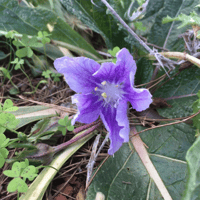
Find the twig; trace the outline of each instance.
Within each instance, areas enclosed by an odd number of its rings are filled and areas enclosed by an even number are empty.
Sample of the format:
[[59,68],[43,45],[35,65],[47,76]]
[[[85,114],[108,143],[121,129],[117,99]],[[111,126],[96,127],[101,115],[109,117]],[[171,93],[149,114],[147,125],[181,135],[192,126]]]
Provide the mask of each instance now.
[[[178,59],[185,60],[189,61],[200,68],[200,59],[197,58],[186,53],[176,52],[161,52],[160,54],[168,58],[173,58]],[[153,58],[154,59],[152,55],[148,55],[149,58]],[[177,64],[181,64],[179,63],[181,62],[177,63]]]
[[[150,54],[151,55],[155,56],[155,57],[159,64],[163,69],[168,76],[169,76],[165,68],[166,66],[169,69],[174,69],[174,67],[173,65],[175,62],[169,59],[164,57],[164,56],[159,53],[158,52],[157,50],[153,48],[153,50],[148,46],[147,46],[145,42],[141,40],[139,36],[128,26],[125,22],[116,12],[110,5],[106,0],[101,0],[106,6],[110,11],[117,19],[128,32],[143,46]],[[164,61],[164,65],[163,63],[162,61]]]
[[102,166],[107,160],[110,156],[109,154],[102,163],[101,163],[96,171],[88,184],[88,187],[85,188],[85,191],[87,191],[87,190],[92,181],[96,175],[98,171],[99,171]]
[[101,135],[102,134],[98,134],[95,139],[95,140],[93,144],[91,155],[88,163],[86,167],[87,169],[87,174],[86,183],[86,187],[88,187],[88,184],[91,178],[92,172],[93,172],[93,168],[95,163],[95,157],[97,149],[97,145],[98,146]]
[[198,112],[192,115],[187,118],[186,118],[181,121],[179,121],[167,124],[155,126],[155,127],[148,128],[139,132],[138,132],[134,135],[130,136],[130,138],[131,138],[143,132],[153,129],[163,127],[177,124],[182,123],[189,120],[190,119],[191,119],[199,114],[200,114],[200,109]]
[[149,53],[153,55],[155,54],[153,50],[145,44],[133,30],[128,26],[125,22],[116,12],[110,5],[106,0],[101,0],[111,12],[118,20],[131,35],[134,36],[135,39],[138,40],[138,41]]
[[162,99],[166,101],[169,100],[170,100],[182,98],[194,96],[197,96],[197,94],[190,94],[186,95],[175,96],[171,97]]

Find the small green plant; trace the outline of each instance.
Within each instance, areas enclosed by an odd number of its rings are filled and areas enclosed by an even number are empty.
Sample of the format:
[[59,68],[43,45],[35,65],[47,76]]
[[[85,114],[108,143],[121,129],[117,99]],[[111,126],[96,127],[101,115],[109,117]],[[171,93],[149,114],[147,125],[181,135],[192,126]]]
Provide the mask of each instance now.
[[19,119],[17,119],[16,120],[15,115],[14,115],[11,113],[7,113],[13,111],[17,111],[19,107],[13,106],[13,102],[9,99],[8,99],[4,102],[4,106],[0,105],[0,133],[4,133],[7,127],[9,129],[14,129],[18,124],[19,123]]
[[115,58],[111,60],[113,61],[111,62],[116,63],[117,59],[116,59],[116,55],[120,50],[120,48],[118,47],[114,47],[113,50],[108,50],[108,54],[109,52],[114,58],[115,56]]
[[69,131],[73,131],[74,130],[74,126],[71,125],[71,119],[68,119],[68,115],[67,117],[66,115],[64,119],[60,119],[58,122],[58,124],[61,126],[58,126],[58,130],[62,132],[63,136],[66,135],[66,131],[68,130]]
[[48,78],[52,77],[54,82],[56,82],[60,81],[60,78],[58,78],[62,76],[62,75],[58,73],[55,73],[49,70],[45,70],[47,71],[43,71],[42,76],[46,77],[44,78]]
[[15,60],[10,63],[15,64],[14,70],[15,69],[16,70],[21,69],[21,64],[22,66],[24,64],[24,60],[22,59],[15,58]]
[[41,32],[43,31],[39,31],[38,34],[39,39],[40,38],[43,45],[45,45],[45,44],[50,42],[50,39],[47,37],[51,35],[52,34],[49,34],[45,31]]
[[4,164],[9,152],[8,151],[6,148],[7,147],[10,140],[10,139],[5,137],[4,133],[6,129],[13,129],[18,125],[19,121],[19,119],[16,119],[14,115],[8,112],[15,111],[17,111],[19,107],[13,106],[13,102],[9,99],[7,99],[4,103],[3,107],[0,103],[0,168],[2,168]]
[[[200,136],[200,114],[199,114],[193,118],[193,124],[196,128],[196,136]],[[193,112],[196,113],[200,110],[200,91],[198,91],[197,95],[199,99],[194,102],[193,105]]]
[[178,29],[188,25],[195,26],[197,25],[200,26],[200,18],[196,12],[194,11],[189,14],[191,15],[180,14],[178,17],[172,18],[168,16],[164,18],[163,17],[162,23],[165,23],[163,24],[168,23],[174,21],[181,21],[182,23],[178,28]]
[[0,133],[0,168],[2,168],[5,163],[5,159],[6,159],[9,153],[9,152],[6,148],[8,144],[10,139],[9,138],[5,138],[7,137],[2,133]]
[[142,25],[144,24],[141,22],[134,22],[134,25],[137,30],[144,31],[146,30],[146,27]]
[[7,187],[7,191],[9,192],[13,192],[17,191],[18,192],[18,196],[19,198],[19,193],[25,193],[28,189],[28,185],[26,184],[26,180],[33,181],[38,174],[38,170],[35,166],[31,165],[29,165],[29,162],[26,158],[24,162],[14,162],[11,170],[6,170],[2,173],[5,175],[9,177],[13,178],[9,183]]
[[[21,39],[22,40],[20,40],[16,38],[15,39],[13,42],[13,43],[18,49],[16,52],[16,54],[19,58],[26,57],[32,57],[33,53],[32,49],[30,48],[38,47],[42,47],[43,45],[42,43],[38,42],[38,40],[36,36],[33,36],[33,37],[29,39],[27,35],[24,34]],[[19,47],[23,47],[21,48],[19,49]]]

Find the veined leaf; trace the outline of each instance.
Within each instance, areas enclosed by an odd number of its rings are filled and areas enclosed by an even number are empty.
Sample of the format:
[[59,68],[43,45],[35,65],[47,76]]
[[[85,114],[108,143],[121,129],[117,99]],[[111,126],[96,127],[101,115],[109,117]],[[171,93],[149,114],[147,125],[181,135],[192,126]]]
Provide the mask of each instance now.
[[[177,76],[172,79],[174,80],[170,80],[156,91],[154,95],[155,97],[166,98],[171,98],[173,99],[166,102],[172,106],[172,108],[168,108],[158,109],[159,114],[163,116],[168,118],[172,118],[185,117],[191,115],[193,112],[192,106],[195,100],[197,100],[197,96],[195,95],[200,89],[200,82],[199,78],[200,74],[200,69],[194,66],[192,68],[188,69],[186,69],[183,71]],[[186,96],[181,96],[184,95]],[[194,96],[189,96],[192,95]]]
[[199,2],[198,0],[189,0],[185,1],[173,0],[150,0],[147,9],[145,17],[141,20],[144,26],[147,27],[146,32],[143,33],[148,36],[148,41],[151,41],[151,43],[155,44],[162,47],[165,46],[165,48],[176,51],[180,51],[184,50],[184,44],[183,39],[177,39],[180,34],[187,30],[187,27],[181,29],[177,29],[180,25],[181,22],[175,22],[164,24],[162,24],[162,19],[167,16],[172,17],[172,18],[176,17],[182,13],[183,14],[189,15],[191,11],[193,11],[195,7]]
[[186,159],[188,164],[188,178],[185,193],[182,199],[183,200],[194,200],[199,198],[200,196],[200,183],[199,185],[200,177],[199,178],[200,170],[200,165],[199,167],[200,159],[199,153],[200,151],[200,137],[197,138],[197,139],[188,151],[186,155]]
[[[148,199],[153,200],[157,199],[159,200],[163,199],[160,186],[156,186],[154,179],[150,177],[148,167],[143,164],[139,155],[131,145],[125,144],[115,153],[114,157],[110,157],[102,166],[93,180],[89,188],[87,195],[87,200],[95,199],[96,193],[101,191],[106,197],[106,199],[114,199],[133,200],[137,199],[144,200]],[[155,168],[156,172],[164,184],[165,189],[166,189],[171,197],[167,199],[180,200],[183,194],[185,183],[185,178],[187,174],[187,164],[185,160],[185,156],[188,149],[194,141],[194,130],[188,124],[180,124],[172,126],[160,128],[144,132],[141,135],[143,142],[149,147],[147,148],[148,154],[144,155],[148,157]],[[141,127],[137,127],[138,130],[141,130]]]

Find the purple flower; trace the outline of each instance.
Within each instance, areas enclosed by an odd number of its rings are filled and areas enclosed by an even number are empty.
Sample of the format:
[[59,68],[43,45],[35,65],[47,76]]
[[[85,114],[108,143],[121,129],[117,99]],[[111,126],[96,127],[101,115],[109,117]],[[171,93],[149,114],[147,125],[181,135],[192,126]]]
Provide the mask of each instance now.
[[72,103],[76,103],[78,108],[78,112],[72,121],[72,125],[77,121],[84,123],[90,123],[96,120],[100,116],[105,126],[109,133],[109,137],[111,142],[108,152],[111,155],[115,153],[121,146],[123,142],[128,142],[130,129],[127,115],[128,101],[132,104],[133,109],[140,111],[147,109],[152,102],[152,96],[147,89],[137,89],[133,87],[134,83],[134,78],[136,71],[136,64],[128,50],[124,48],[117,53],[117,60],[116,64],[112,63],[104,63],[101,65],[91,59],[83,57],[72,58],[66,57],[59,58],[55,60],[54,65],[58,72],[64,74],[66,82],[68,83],[69,87],[77,93],[72,98]]

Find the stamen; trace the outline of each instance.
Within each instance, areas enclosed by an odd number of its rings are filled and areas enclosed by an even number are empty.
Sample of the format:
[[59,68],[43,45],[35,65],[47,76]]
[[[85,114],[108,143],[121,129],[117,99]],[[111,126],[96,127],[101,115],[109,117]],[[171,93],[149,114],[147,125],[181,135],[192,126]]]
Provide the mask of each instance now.
[[106,83],[106,81],[101,82],[102,85],[105,85]]
[[105,92],[101,94],[102,97],[107,98],[107,96]]
[[118,87],[118,85],[115,85],[115,87]]
[[96,88],[93,90],[97,91],[98,87],[94,87]]

